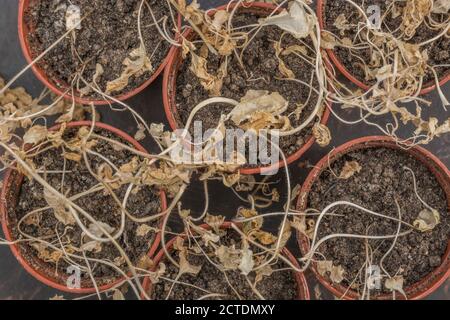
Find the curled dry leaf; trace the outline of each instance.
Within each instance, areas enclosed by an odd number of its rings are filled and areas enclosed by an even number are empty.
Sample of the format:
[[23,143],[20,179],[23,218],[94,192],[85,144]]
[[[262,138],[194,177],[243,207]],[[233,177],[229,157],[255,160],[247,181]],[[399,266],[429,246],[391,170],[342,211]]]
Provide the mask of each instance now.
[[179,272],[179,276],[185,274],[189,274],[196,275],[200,272],[201,268],[201,266],[197,266],[191,265],[187,259],[186,254],[187,254],[186,249],[187,248],[183,248],[183,250],[179,251],[179,263],[180,267]]
[[340,30],[341,35],[345,35],[345,31],[350,30],[352,27],[349,23],[345,15],[346,14],[340,14],[336,19],[334,23],[334,26],[339,30]]
[[262,268],[260,268],[256,271],[255,284],[256,284],[262,281],[264,278],[272,275],[273,271],[272,267],[270,265],[266,265]]
[[432,9],[433,4],[433,0],[408,0],[403,10],[403,14],[402,21],[400,28],[405,34],[409,38],[414,36],[418,27],[424,22],[425,17],[429,15]]
[[271,233],[260,230],[257,230],[253,232],[250,235],[264,245],[270,245],[274,244],[277,240],[277,237],[272,234]]
[[138,131],[136,132],[135,137],[134,135],[135,140],[140,141],[144,140],[146,138],[146,134],[145,133],[146,129],[144,125],[140,123],[136,126],[138,127]]
[[139,48],[133,50],[127,58],[122,62],[125,68],[119,78],[118,78],[107,83],[106,89],[106,93],[110,94],[114,92],[120,91],[127,87],[129,80],[132,76],[139,76],[147,72],[151,72],[153,69],[151,62],[146,53],[145,47],[141,44]]
[[203,221],[207,224],[217,233],[219,232],[220,228],[223,224],[225,220],[225,217],[220,215],[215,216],[208,213]]
[[109,185],[112,189],[116,189],[120,188],[121,184],[121,181],[117,178],[115,178],[113,174],[113,170],[109,164],[107,163],[102,163],[97,169],[97,175],[99,179],[100,180]]
[[30,244],[38,253],[38,258],[46,262],[58,263],[61,258],[62,258],[63,254],[61,251],[51,251],[45,244],[38,242]]
[[253,259],[253,254],[252,250],[249,249],[249,246],[248,241],[244,240],[243,241],[242,256],[241,261],[238,267],[241,272],[243,275],[247,275],[252,271],[255,264],[254,260]]
[[114,232],[115,228],[110,226],[106,223],[98,221],[97,220],[97,224],[91,223],[88,228],[89,232],[95,236],[99,238],[102,238],[104,235],[103,231],[100,228],[100,226],[110,235]]
[[313,134],[315,138],[318,145],[322,147],[324,147],[329,145],[331,141],[331,133],[329,129],[326,125],[320,123],[316,123],[313,128]]
[[392,291],[396,291],[399,292],[406,297],[406,293],[405,293],[403,288],[404,280],[403,276],[396,276],[385,280],[385,288]]
[[340,179],[345,179],[345,180],[350,178],[361,171],[363,169],[362,168],[357,161],[346,161],[344,166],[339,176]]
[[148,233],[152,231],[156,232],[157,230],[153,227],[150,226],[146,224],[140,224],[136,231],[136,235],[139,237],[145,237]]
[[211,96],[220,96],[223,84],[223,80],[227,74],[227,65],[226,60],[222,63],[218,70],[216,75],[211,75],[208,71],[207,62],[206,58],[202,57],[191,51],[191,63],[190,70],[199,78],[200,82],[205,89],[209,92]]
[[141,269],[148,270],[152,269],[154,266],[154,262],[146,253],[142,254],[137,263],[137,267]]
[[116,289],[115,288],[113,295],[113,300],[125,300],[125,298],[123,294],[120,290]]
[[434,229],[440,222],[440,215],[438,211],[434,209],[424,209],[419,213],[418,217],[413,223],[414,227],[418,229],[419,231],[424,232],[430,231]]
[[142,174],[142,183],[146,185],[153,186],[157,186],[163,188],[168,192],[171,197],[177,194],[180,188],[184,184],[189,184],[190,179],[190,175],[189,171],[181,166],[175,167],[170,167],[165,163],[161,161],[159,169],[152,166],[149,166],[147,170]]
[[23,138],[24,143],[27,144],[32,144],[34,145],[39,143],[45,140],[47,136],[48,132],[47,128],[44,126],[38,125],[34,125],[36,126],[31,127],[25,134]]
[[434,0],[433,2],[433,6],[431,12],[433,13],[442,14],[446,14],[449,12],[450,8],[450,0]]
[[280,14],[272,16],[267,18],[261,19],[260,23],[263,25],[275,25],[284,30],[288,32],[297,38],[304,38],[308,36],[312,31],[314,27],[314,22],[311,16],[307,14],[303,6],[299,2],[295,1],[290,3],[289,11],[284,10]]
[[100,242],[96,241],[91,241],[86,243],[81,246],[81,250],[96,253],[98,253],[102,251],[102,246]]
[[236,125],[240,125],[241,123],[250,119],[256,113],[262,112],[274,115],[280,115],[287,110],[288,102],[277,92],[273,92],[269,94],[269,91],[263,90],[249,90],[246,94],[241,100],[239,104],[231,111],[229,115],[231,119]]
[[212,22],[212,27],[217,31],[221,30],[222,27],[224,23],[228,21],[229,15],[230,15],[228,11],[224,10],[219,10],[214,14],[214,18]]
[[229,246],[222,245],[215,250],[215,255],[216,255],[223,266],[225,268],[229,270],[234,270],[238,269],[242,259],[241,258],[241,250],[236,249],[235,245]]
[[[244,222],[242,227],[242,231],[246,234],[249,234],[251,231],[258,230],[262,227],[263,223],[263,218],[261,217],[259,218],[255,218],[248,222]],[[252,218],[258,216],[258,212],[256,210],[252,209],[244,208],[240,208],[238,212],[238,217],[248,218]]]
[[48,204],[53,210],[53,212],[58,221],[59,221],[65,225],[75,225],[75,219],[71,212],[67,209],[64,201],[55,195],[49,190],[45,188],[44,189],[44,198]]
[[332,282],[337,284],[341,283],[344,279],[345,269],[341,266],[334,266],[332,261],[326,260],[324,261],[320,261],[316,262],[316,268],[318,273],[323,277],[328,276]]

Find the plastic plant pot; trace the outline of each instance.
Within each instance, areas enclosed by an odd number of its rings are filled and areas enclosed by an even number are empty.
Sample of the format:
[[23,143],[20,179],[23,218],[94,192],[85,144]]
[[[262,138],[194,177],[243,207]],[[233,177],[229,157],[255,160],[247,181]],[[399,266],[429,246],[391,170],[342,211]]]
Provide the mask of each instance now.
[[[169,59],[168,65],[164,72],[163,85],[163,100],[166,116],[172,130],[176,130],[180,128],[176,115],[178,112],[176,108],[176,82],[179,71],[182,65],[182,48],[174,48]],[[266,16],[276,9],[275,5],[267,3],[254,2],[239,6],[243,12],[259,14],[261,16]],[[250,168],[242,168],[239,170],[241,174],[247,175],[267,173],[285,167],[283,160],[269,166]],[[310,136],[304,145],[286,159],[287,165],[291,164],[296,161],[312,147],[315,142],[314,136]],[[330,116],[329,104],[324,109],[320,124],[326,124]],[[208,11],[208,14],[211,16],[219,10],[227,10],[227,4]],[[187,29],[183,36],[188,39],[191,39],[195,36],[191,29]],[[237,4],[233,3],[228,6],[231,11]]]
[[[311,188],[318,180],[323,171],[328,169],[330,163],[348,153],[358,150],[383,147],[402,151],[407,153],[419,161],[431,171],[446,194],[448,208],[450,208],[450,172],[446,166],[434,155],[422,147],[416,146],[406,150],[397,145],[395,141],[390,137],[376,136],[358,138],[335,149],[331,153],[320,160],[310,173],[302,187],[297,204],[297,210],[304,211],[308,206],[308,198]],[[446,251],[442,259],[442,264],[418,282],[403,289],[410,300],[422,299],[433,293],[440,285],[444,283],[450,274],[450,240],[449,240]],[[358,293],[341,285],[332,283],[327,279],[319,274],[316,268],[316,264],[313,261],[311,269],[321,284],[337,297],[347,300],[354,300],[359,299]],[[310,251],[310,245],[308,239],[303,234],[297,233],[297,240],[303,255]],[[387,300],[392,299],[392,294],[384,294],[373,297],[374,299],[381,300]],[[400,294],[396,296],[403,298]]]
[[[346,67],[332,49],[326,49],[327,54],[334,65],[348,80],[359,87],[364,90],[368,90],[369,86],[365,83],[359,80],[353,75],[351,71],[346,68]],[[326,13],[325,11],[327,0],[317,0],[317,15],[319,23],[321,30],[325,30],[325,25],[324,18]],[[425,95],[436,89],[435,80],[431,82],[426,84],[424,88],[420,91],[420,95]],[[450,72],[442,77],[439,81],[439,86],[442,86],[447,83],[450,79]]]
[[[71,289],[66,286],[68,276],[63,274],[55,275],[54,268],[49,268],[46,263],[33,254],[25,254],[29,251],[16,244],[10,244],[11,251],[17,260],[28,273],[41,282],[55,289],[66,292],[76,294],[86,294],[95,293],[97,289],[85,285],[80,288]],[[10,197],[11,193],[18,197],[20,188],[23,180],[23,175],[17,175],[14,177],[15,170],[11,168],[6,173],[3,182],[3,187],[1,193],[0,213],[3,232],[7,241],[11,242],[15,241],[11,231],[11,223],[9,220],[8,210],[10,206],[15,207],[18,199],[11,201]],[[132,145],[138,150],[142,152],[147,152],[136,140],[120,130],[109,125],[97,122],[94,127],[108,131]],[[154,242],[147,254],[152,257],[156,252],[159,246],[161,239],[161,233],[156,233]],[[67,128],[73,128],[92,125],[91,121],[80,121],[67,124]],[[121,277],[109,284],[98,287],[100,291],[106,290],[123,281]],[[164,191],[160,191],[161,208],[163,212],[167,207],[166,197]],[[59,125],[50,129],[54,131],[59,130]]]
[[[65,99],[71,100],[73,99],[77,104],[88,105],[92,103],[97,106],[108,105],[114,101],[106,100],[99,100],[87,97],[81,97],[76,94],[73,96],[69,93],[65,93],[65,89],[69,87],[67,83],[58,79],[52,79],[48,77],[44,70],[37,65],[35,63],[31,68],[38,79],[49,89],[58,96],[64,96]],[[32,2],[42,0],[19,0],[18,27],[19,39],[23,54],[28,64],[31,64],[36,57],[33,57],[27,35],[31,32],[33,32],[33,26],[26,23],[25,18],[25,14]],[[164,60],[155,72],[151,75],[149,79],[144,82],[138,87],[130,91],[118,96],[113,96],[113,98],[122,101],[128,100],[141,92],[154,82],[157,77],[162,73],[166,66],[173,50],[174,50],[174,46],[172,46]],[[180,18],[178,18],[179,24],[180,25]]]
[[[295,272],[295,281],[296,279],[298,293],[297,300],[310,300],[310,295],[307,282],[305,277],[303,273],[299,272]],[[300,268],[298,261],[296,259],[288,249],[284,248],[282,251],[283,255],[290,260],[290,261],[295,267]],[[153,259],[154,264],[155,268],[164,260],[165,256],[165,252],[161,249],[158,253]],[[149,278],[147,276],[143,282],[143,287],[145,291],[151,296],[152,284]],[[166,246],[168,252],[171,252],[173,250],[173,246],[176,240],[176,236],[168,242]],[[232,222],[224,222],[221,227],[221,229],[232,229]],[[200,226],[207,230],[211,230],[210,226],[206,224]]]

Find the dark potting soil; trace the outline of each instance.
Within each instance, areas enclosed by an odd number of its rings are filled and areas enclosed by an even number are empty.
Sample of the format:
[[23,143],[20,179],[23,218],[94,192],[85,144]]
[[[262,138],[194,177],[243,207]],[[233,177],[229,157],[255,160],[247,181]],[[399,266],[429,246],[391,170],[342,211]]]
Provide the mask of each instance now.
[[[347,161],[357,161],[363,169],[347,180],[337,179],[329,170],[325,170],[312,188],[308,200],[308,207],[321,210],[335,201],[349,201],[381,214],[398,218],[398,211],[394,199],[397,198],[401,211],[402,220],[412,225],[422,210],[426,208],[415,195],[412,175],[410,171],[402,169],[406,166],[414,171],[417,181],[417,191],[425,202],[440,213],[441,221],[431,232],[414,231],[408,235],[399,237],[394,248],[382,264],[390,276],[402,275],[405,281],[404,287],[412,285],[441,265],[450,234],[450,221],[445,192],[430,171],[420,162],[405,152],[386,148],[370,148],[349,153],[334,161],[329,166],[338,176]],[[331,212],[342,216],[325,216],[319,228],[318,239],[330,234],[339,233],[367,235],[396,235],[398,223],[392,220],[376,217],[348,206],[337,206]],[[332,260],[336,266],[341,265],[345,270],[343,286],[349,286],[354,279],[364,279],[365,271],[359,273],[366,260],[365,240],[336,238],[325,242],[319,249],[327,260]],[[373,251],[372,265],[380,265],[380,260],[392,245],[393,239],[367,241]],[[408,226],[403,226],[401,232],[409,230]],[[352,289],[363,289],[359,286]],[[382,283],[384,289],[384,279]]]
[[[77,72],[81,72],[87,82],[92,83],[96,70],[96,64],[102,65],[105,73],[95,81],[104,92],[107,83],[120,77],[125,68],[123,63],[132,51],[140,47],[141,43],[139,38],[137,21],[139,8],[141,1],[137,0],[118,0],[114,1],[104,0],[52,0],[50,1],[34,1],[25,15],[26,24],[34,31],[29,33],[28,37],[33,58],[37,56],[50,46],[66,32],[66,16],[67,7],[71,4],[79,6],[81,11],[81,17],[87,16],[81,23],[81,30],[74,30],[74,36],[69,36],[58,44],[50,53],[46,55],[38,65],[54,83],[61,81],[63,86],[72,82]],[[132,91],[147,81],[165,60],[171,45],[161,37],[156,28],[149,10],[144,4],[141,14],[141,28],[147,55],[150,59],[153,71],[130,77],[127,87],[120,91],[111,92],[114,97]],[[166,1],[154,0],[147,0],[158,22],[167,15],[167,30],[171,33],[174,27]],[[90,98],[102,98],[97,94],[92,92],[86,95]],[[78,89],[84,88],[85,84],[80,80]]]
[[[43,195],[43,187],[36,181],[25,177],[19,191],[12,188],[9,197],[11,203],[18,201],[16,206],[9,206],[8,213],[11,223],[13,237],[17,240],[20,236],[17,226],[17,222],[28,213],[34,210],[49,206]],[[82,241],[82,230],[77,226],[67,226],[57,220],[52,210],[44,210],[40,215],[39,226],[22,223],[21,230],[27,234],[37,238],[48,236],[47,241],[58,244],[57,234],[64,242],[69,241],[74,247],[79,248],[84,243],[92,241],[85,237]],[[89,172],[84,161],[78,162],[67,160],[63,188],[61,189],[61,174],[48,172],[46,176],[49,184],[56,189],[66,193],[68,197],[87,191],[99,183]],[[120,229],[121,221],[121,215],[119,207],[110,195],[104,191],[92,193],[74,201],[78,205],[98,221],[105,223],[114,228],[114,233]],[[150,231],[146,236],[137,236],[136,232],[140,224],[133,222],[127,218],[123,235],[117,240],[133,263],[137,263],[142,256],[147,254],[155,239],[155,231]],[[136,217],[143,217],[161,211],[161,204],[158,190],[148,187],[141,187],[137,193],[132,192],[129,197],[126,208],[130,214]],[[37,169],[51,171],[62,170],[64,165],[61,148],[53,148],[34,157],[33,161]],[[96,146],[92,149],[105,157],[118,167],[131,161],[133,154],[126,150],[118,150],[107,142],[99,140]],[[97,279],[97,285],[110,283],[119,276],[118,272],[112,268],[103,264],[91,262],[92,273]],[[112,243],[102,244],[101,252],[95,253],[86,251],[87,258],[106,259],[112,262],[121,256],[116,247]],[[52,262],[43,263],[49,268],[50,273],[55,272],[64,275],[69,265],[64,259],[60,259],[57,265]],[[19,246],[25,258],[32,263],[38,252],[28,243],[23,243]],[[98,168],[104,161],[97,157],[88,155],[92,170],[96,173]],[[109,132],[104,130],[97,130],[96,133],[129,145],[130,144]],[[114,191],[121,202],[124,198],[128,185],[125,185]],[[82,272],[82,286],[92,287],[92,283],[87,272]],[[67,129],[65,135],[69,139],[75,135],[76,131],[72,129]],[[83,224],[88,227],[91,223],[80,214]],[[120,263],[121,269],[126,271],[126,263]],[[158,227],[158,222],[148,223],[152,227]],[[81,258],[78,263],[85,266],[85,261]],[[35,268],[43,268],[36,264]]]
[[[345,0],[325,1],[324,18],[324,23],[325,29],[330,31],[341,39],[346,38],[355,39],[357,31],[357,26],[347,30],[342,33],[334,24],[337,18],[343,13],[349,22],[349,23],[356,26],[358,22],[363,21],[355,8]],[[428,64],[432,66],[450,64],[450,39],[444,36],[422,48],[428,51],[429,59]],[[340,47],[336,47],[334,51],[339,59],[350,72],[359,80],[364,83],[371,83],[366,78],[364,70],[360,65],[361,61],[351,55],[348,49]],[[416,34],[410,39],[405,41],[408,43],[417,44],[435,37],[439,32],[431,29],[424,22],[416,31]],[[399,28],[402,22],[402,15],[392,19],[392,14],[387,14],[382,27],[384,32],[394,32],[394,36],[400,36],[401,32]],[[354,0],[355,3],[359,5],[366,11],[369,6],[376,5],[380,6],[382,16],[394,1],[392,0]],[[358,50],[357,53],[368,65],[371,59],[371,52],[368,50]],[[440,80],[450,73],[450,69],[447,65],[446,67],[436,67],[436,71]],[[423,81],[424,87],[434,83],[434,76],[429,69]],[[449,18],[449,14],[432,14],[433,19],[437,21],[442,22]],[[406,5],[406,1],[395,1],[397,6],[402,8]]]
[[[284,78],[278,68],[279,64],[273,45],[280,40],[283,33],[281,29],[275,26],[267,26],[262,29],[247,48],[242,58],[245,69],[244,71],[234,53],[228,57],[228,73],[224,79],[221,93],[222,97],[231,98],[238,101],[250,90],[266,90],[270,92],[279,92],[289,103],[288,110],[282,115],[290,115],[300,108],[298,104],[305,105],[299,117],[293,115],[289,117],[294,128],[304,123],[314,110],[318,97],[314,91],[309,97],[309,88],[297,82],[278,79]],[[190,70],[191,58],[182,61],[176,80],[176,106],[177,112],[175,116],[179,127],[184,127],[191,112],[197,104],[209,98],[209,92],[204,89],[196,75]],[[313,67],[292,53],[291,55],[281,57],[288,68],[293,71],[297,79],[310,83],[313,76],[312,86],[318,89],[318,83]],[[228,105],[220,104],[212,104],[198,111],[193,121],[202,121],[203,131],[216,127],[222,114],[227,114],[234,108]],[[297,134],[286,137],[281,137],[279,145],[286,155],[291,155],[300,149],[312,135],[312,129],[317,119]],[[234,17],[233,26],[238,27],[256,23],[260,17],[252,13],[238,13]],[[224,57],[208,53],[208,72],[215,75],[224,61]],[[282,39],[281,47],[286,48],[292,45],[300,45],[305,47],[310,57],[316,57],[315,53],[289,34],[285,34]],[[237,127],[229,120],[226,125],[230,130]],[[311,42],[309,38],[303,39],[308,46],[313,47]],[[193,125],[190,130],[193,134]]]
[[[258,296],[253,292],[244,276],[237,270],[222,272],[213,265],[201,254],[196,254],[191,251],[187,257],[190,264],[196,266],[202,266],[198,275],[184,274],[177,281],[199,287],[212,293],[221,294],[225,294],[225,297],[215,297],[212,299],[237,300],[259,300]],[[262,280],[256,285],[256,288],[264,298],[271,300],[294,300],[298,298],[297,284],[294,273],[290,270],[287,270],[288,266],[280,261],[271,267],[274,271],[270,276],[264,276]],[[203,291],[183,284],[176,284],[173,288],[169,300],[197,300],[207,294]],[[165,300],[173,283],[161,279],[158,283],[153,285],[152,298],[158,300]],[[229,230],[224,232],[219,244],[230,246],[235,245],[238,250],[242,245],[238,233]],[[176,279],[178,274],[178,268],[169,262],[163,261],[166,265],[166,272],[163,277],[172,279]],[[202,247],[214,261],[213,252],[210,247],[202,246]],[[255,277],[255,272],[251,272],[248,277],[253,284]],[[254,252],[258,252],[258,249],[250,246],[250,249]],[[178,254],[173,254],[174,259],[178,261]],[[239,294],[241,299],[236,293],[230,286],[231,285]],[[283,268],[286,270],[275,271]]]

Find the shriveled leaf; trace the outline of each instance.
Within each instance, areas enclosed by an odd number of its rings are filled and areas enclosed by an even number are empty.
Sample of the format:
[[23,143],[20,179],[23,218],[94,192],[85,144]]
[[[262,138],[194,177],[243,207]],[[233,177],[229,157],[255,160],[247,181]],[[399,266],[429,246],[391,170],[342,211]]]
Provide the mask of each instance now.
[[84,251],[92,252],[94,253],[98,253],[102,251],[102,246],[100,242],[96,241],[91,241],[82,245],[81,248]]
[[396,291],[399,292],[406,297],[406,293],[405,293],[403,288],[404,280],[403,276],[396,276],[385,280],[385,288],[392,291]]
[[135,76],[139,76],[148,71],[152,72],[153,68],[151,62],[148,56],[147,56],[145,47],[141,44],[139,48],[133,50],[130,54],[123,62],[125,68],[119,78],[116,79],[107,83],[106,90],[107,94],[123,90],[128,84],[131,77]]
[[253,231],[252,235],[254,238],[258,240],[261,244],[266,245],[270,245],[274,244],[277,240],[277,237],[272,234],[271,233],[260,230],[258,230],[254,232]]
[[260,268],[256,271],[255,284],[256,284],[260,282],[265,278],[263,277],[268,277],[272,275],[273,271],[272,267],[270,265],[266,265],[262,268]]
[[238,269],[239,266],[241,262],[241,251],[235,248],[235,245],[230,246],[230,247],[222,245],[220,247],[215,250],[215,254],[219,259],[219,260],[223,266],[227,269],[234,270]]
[[331,141],[331,133],[329,129],[326,125],[320,123],[316,123],[313,128],[313,134],[316,140],[316,142],[319,146],[324,147],[329,145]]
[[138,124],[138,130],[135,135],[134,138],[138,141],[144,140],[146,138],[146,134],[145,133],[146,129],[144,125],[140,124]]
[[325,261],[317,261],[316,263],[317,267],[316,268],[318,273],[322,276],[326,276],[328,271],[330,273],[333,267],[333,262],[328,260],[323,260]]
[[418,229],[419,231],[424,232],[430,231],[434,229],[440,222],[440,215],[438,211],[434,209],[430,210],[431,209],[424,209],[419,213],[418,217],[413,223],[414,227]]
[[123,294],[120,290],[116,289],[115,288],[113,295],[113,300],[125,300],[125,298]]
[[[99,238],[101,238],[105,235],[104,234],[100,228],[100,226],[109,234],[111,235],[114,232],[115,228],[108,225],[107,223],[101,222],[98,221],[97,224],[91,223],[88,228],[89,232],[95,236]],[[99,226],[96,225],[98,224]]]
[[218,31],[222,28],[223,24],[228,21],[229,15],[230,15],[228,11],[224,10],[218,10],[214,15],[214,20],[212,21],[212,25],[215,30]]
[[75,225],[75,219],[68,209],[66,207],[64,201],[55,195],[49,190],[45,188],[44,189],[44,198],[48,204],[53,210],[53,212],[58,221],[59,221],[65,225]]
[[220,215],[214,216],[216,215],[211,215],[208,213],[203,221],[207,224],[217,233],[224,222],[225,221],[225,217]]
[[209,92],[211,96],[220,96],[224,77],[228,74],[226,69],[227,63],[223,62],[217,71],[216,75],[213,75],[208,72],[207,59],[191,51],[191,63],[190,70],[199,78],[200,82],[205,89]]
[[339,176],[340,179],[348,179],[355,175],[355,174],[360,172],[362,169],[362,168],[357,161],[346,161],[344,166]]
[[343,267],[339,265],[340,266],[333,266],[333,267],[330,273],[330,280],[334,283],[338,284],[342,282],[344,279],[344,277],[345,271]]
[[352,27],[348,21],[345,14],[343,13],[336,18],[334,25],[338,30],[340,30],[341,35],[345,35],[345,31],[350,30]]
[[344,279],[344,277],[345,271],[343,267],[339,265],[338,266],[334,266],[332,261],[326,260],[324,261],[318,261],[316,264],[316,268],[318,273],[323,277],[328,276],[332,282],[337,284],[341,283]]
[[82,158],[81,154],[73,152],[65,152],[63,155],[64,158],[68,160],[70,160],[76,162],[80,162]]
[[27,144],[37,144],[45,140],[47,136],[48,132],[47,128],[44,126],[38,125],[34,125],[36,126],[31,127],[25,134],[23,138],[24,143]]
[[179,271],[179,275],[185,274],[189,274],[196,275],[201,271],[201,266],[197,266],[191,265],[187,259],[185,250],[181,250],[179,253],[179,257],[180,259],[179,263],[180,267]]
[[282,13],[261,20],[262,25],[275,25],[284,30],[288,32],[297,38],[304,38],[308,36],[312,31],[314,27],[314,23],[311,17],[306,12],[303,6],[298,2],[295,1],[291,3],[288,11],[283,11]]
[[278,92],[274,92],[269,94],[269,91],[261,90],[249,90],[239,103],[230,113],[231,120],[237,125],[239,125],[243,122],[250,119],[256,113],[264,112],[269,114],[276,115],[280,115],[287,110],[288,103]]
[[433,2],[432,13],[442,14],[446,14],[449,12],[450,8],[450,0],[434,0]]
[[238,267],[241,272],[241,274],[246,275],[247,275],[252,271],[255,264],[254,260],[253,259],[253,254],[252,250],[249,249],[249,245],[247,241],[244,240],[243,243],[242,256],[241,261]]
[[146,224],[142,224],[137,228],[136,233],[136,235],[139,237],[144,237],[149,233],[152,231],[156,231],[155,228],[150,226]]
[[154,266],[154,262],[148,255],[144,253],[138,260],[137,265],[138,268],[145,270],[149,270],[153,268]]

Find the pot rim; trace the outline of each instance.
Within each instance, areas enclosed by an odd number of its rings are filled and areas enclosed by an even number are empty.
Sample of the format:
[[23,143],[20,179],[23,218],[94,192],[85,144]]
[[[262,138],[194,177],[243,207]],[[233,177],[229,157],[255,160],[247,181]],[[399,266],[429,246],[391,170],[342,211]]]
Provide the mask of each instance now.
[[[324,49],[330,59],[337,68],[347,79],[360,88],[366,91],[371,87],[355,77],[346,67],[341,61],[332,49]],[[321,30],[326,30],[325,27],[324,19],[326,0],[317,0],[317,16]],[[435,81],[429,81],[431,82],[425,85],[427,86],[420,91],[419,95],[425,95],[431,92],[436,89],[436,85]],[[445,85],[450,79],[450,71],[448,74],[443,76],[439,81],[439,86],[441,87]]]
[[[68,92],[66,93],[57,86],[54,81],[49,78],[43,69],[34,64],[31,68],[36,77],[48,88],[55,94],[59,96],[63,96],[65,100],[73,100],[79,104],[86,105],[93,104],[97,106],[104,106],[115,102],[108,100],[99,100],[87,97],[83,98],[76,94],[73,96]],[[29,43],[27,36],[29,29],[25,22],[25,12],[32,0],[19,0],[18,23],[18,31],[20,44],[22,51],[27,63],[31,64],[33,60]],[[156,79],[164,70],[175,47],[172,45],[168,51],[167,55],[152,75],[138,87],[126,93],[116,96],[112,96],[115,100],[124,101],[129,99],[140,93],[156,80]]]
[[[297,300],[310,300],[310,296],[308,284],[306,279],[303,273],[299,272],[291,271],[294,272],[298,293]],[[283,255],[290,260],[291,263],[298,268],[300,267],[298,262],[290,251],[285,247],[282,251]],[[153,261],[156,268],[160,262],[164,259],[165,253],[163,249],[162,249],[153,257]],[[150,293],[152,289],[152,284],[149,277],[145,277],[143,283],[143,287],[145,291]],[[177,237],[173,237],[166,245],[166,248],[169,252],[173,250],[173,246],[177,239]],[[220,226],[220,229],[231,229],[233,224],[232,222],[226,221]],[[203,224],[199,226],[206,230],[212,230],[211,225]],[[183,234],[179,236],[185,237],[187,235]]]
[[[36,270],[22,255],[18,245],[11,243],[9,246],[14,256],[22,267],[34,278],[48,286],[61,291],[76,294],[88,294],[97,292],[95,288],[85,288],[71,289],[55,280],[59,278],[66,279],[61,277],[50,278],[46,273]],[[1,192],[0,210],[0,214],[3,232],[7,241],[12,242],[14,241],[8,223],[7,197],[9,192],[9,182],[15,169],[9,168],[4,176],[3,185]],[[130,143],[138,150],[142,152],[147,152],[142,145],[126,133],[112,126],[99,122],[95,122],[95,127],[97,127],[109,131]],[[161,238],[161,233],[158,232],[150,249],[148,255],[152,257],[158,248]],[[78,121],[67,123],[67,128],[89,126],[93,125],[91,121]],[[162,189],[160,192],[161,212],[167,209],[167,202],[165,193]],[[105,291],[124,280],[124,278],[118,278],[118,279],[112,283],[98,287],[100,291]],[[48,130],[54,131],[59,129],[61,125],[57,125]]]
[[[174,48],[170,55],[167,67],[164,71],[163,80],[163,101],[166,117],[172,130],[174,131],[178,129],[178,125],[174,115],[176,112],[175,100],[176,90],[172,89],[175,88],[177,75],[179,70],[176,69],[181,56],[181,48]],[[281,160],[276,163],[271,165],[252,168],[243,168],[239,169],[240,173],[245,175],[262,174],[268,173],[285,167],[285,162]],[[312,133],[301,148],[287,158],[286,165],[288,166],[299,159],[312,147],[316,140]],[[242,8],[248,9],[253,7],[265,10],[273,10],[277,8],[277,6],[269,3],[255,2],[247,4],[241,4]],[[331,105],[328,101],[324,101],[324,108],[320,123],[324,125],[327,124],[331,114],[330,110]],[[236,6],[236,3],[221,6],[208,10],[208,14],[211,15],[220,10],[232,9]],[[192,35],[192,31],[189,27],[183,35],[184,39]]]
[[[322,172],[328,167],[328,163],[337,159],[346,154],[355,150],[359,150],[371,148],[385,147],[397,150],[402,150],[411,155],[429,169],[435,177],[446,194],[448,208],[450,208],[450,171],[436,156],[429,151],[419,146],[415,146],[410,149],[405,150],[400,148],[393,138],[385,136],[366,136],[348,142],[336,148],[332,152],[321,159],[314,167],[307,177],[303,185],[298,198],[296,208],[301,211],[307,209],[307,204],[308,196],[312,186],[319,178]],[[450,238],[444,255],[442,264],[418,282],[404,289],[409,299],[415,300],[424,298],[431,294],[441,286],[450,275]],[[316,268],[316,264],[312,263],[311,270],[322,285],[328,289],[334,296],[347,300],[355,300],[360,297],[357,293],[341,285],[332,284],[329,280],[319,274]],[[309,240],[302,234],[297,231],[297,241],[303,255],[307,253],[310,249]],[[383,294],[375,297],[375,299],[383,300],[392,299],[392,294]]]

